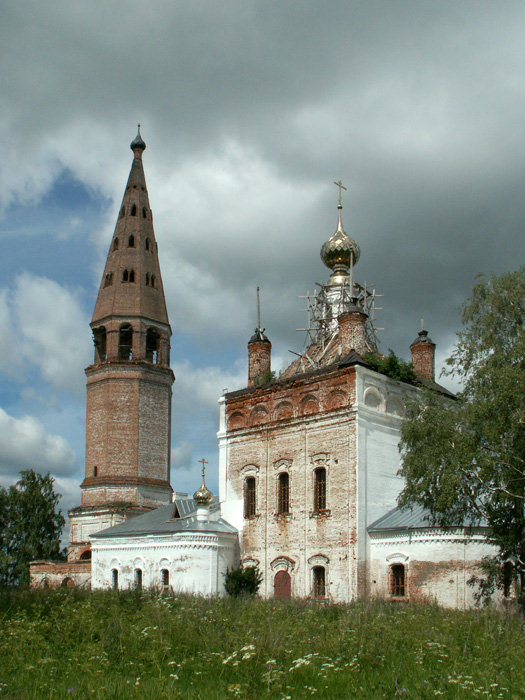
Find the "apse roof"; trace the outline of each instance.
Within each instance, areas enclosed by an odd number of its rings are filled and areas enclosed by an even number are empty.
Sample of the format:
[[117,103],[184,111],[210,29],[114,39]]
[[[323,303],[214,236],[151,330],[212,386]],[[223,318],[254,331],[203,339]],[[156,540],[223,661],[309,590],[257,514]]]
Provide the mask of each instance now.
[[[386,531],[391,530],[407,530],[426,529],[430,528],[435,529],[443,529],[443,527],[433,524],[430,512],[422,506],[417,505],[410,508],[395,508],[390,511],[370,525],[367,529],[369,533]],[[448,527],[487,527],[488,523],[483,519],[476,523],[464,518],[461,522]]]
[[[221,518],[217,520],[198,521],[196,517],[197,504],[192,498],[177,499],[170,504],[129,519],[117,525],[98,532],[90,536],[92,539],[129,537],[144,535],[157,535],[182,532],[206,532],[237,533],[236,529]],[[210,507],[210,513],[217,512],[220,507],[216,496]]]

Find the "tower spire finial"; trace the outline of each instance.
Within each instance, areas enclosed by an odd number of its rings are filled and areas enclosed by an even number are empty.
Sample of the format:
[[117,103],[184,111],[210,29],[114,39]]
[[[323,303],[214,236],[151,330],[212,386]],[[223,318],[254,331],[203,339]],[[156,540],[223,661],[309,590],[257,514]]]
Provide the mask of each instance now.
[[340,179],[338,182],[334,181],[334,183],[339,189],[338,204],[338,208],[342,210],[342,190],[348,191],[346,187],[345,187]]
[[197,461],[202,464],[202,475],[203,483],[204,485],[205,475],[205,466],[208,462],[203,458],[202,459]]
[[257,286],[257,327],[260,331],[261,327],[260,304],[260,288],[261,287]]
[[142,153],[145,149],[146,145],[141,136],[140,129],[140,123],[138,123],[138,128],[137,135],[130,145],[131,150],[134,152],[135,157],[141,157]]
[[332,183],[339,187],[338,206],[338,224],[337,231],[344,232],[342,221],[342,208],[343,210],[342,201],[342,190],[348,191],[347,189],[342,183],[341,179],[337,182]]

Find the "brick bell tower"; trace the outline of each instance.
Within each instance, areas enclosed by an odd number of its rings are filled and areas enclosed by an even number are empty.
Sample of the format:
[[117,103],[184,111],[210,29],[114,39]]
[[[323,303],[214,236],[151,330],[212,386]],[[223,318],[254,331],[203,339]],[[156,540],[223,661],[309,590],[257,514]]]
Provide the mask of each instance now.
[[146,145],[140,136],[140,128],[131,145],[134,157],[106,262],[91,323],[95,349],[94,363],[86,368],[87,385],[85,478],[81,485],[82,497],[81,506],[70,511],[70,543],[68,559],[89,558],[89,535],[146,511],[170,503],[172,494],[170,483],[170,436],[172,387],[174,376],[170,366],[170,327],[167,313],[151,212],[142,161]]

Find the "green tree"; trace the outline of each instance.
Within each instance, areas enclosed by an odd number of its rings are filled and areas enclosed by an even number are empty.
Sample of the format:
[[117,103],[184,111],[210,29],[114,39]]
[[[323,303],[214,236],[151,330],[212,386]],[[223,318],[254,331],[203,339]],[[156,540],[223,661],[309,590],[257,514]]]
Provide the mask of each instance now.
[[22,585],[28,583],[28,562],[37,559],[61,559],[60,538],[65,521],[57,507],[60,497],[54,490],[54,479],[48,474],[44,476],[31,470],[21,471],[21,477],[17,483],[7,489],[0,486],[0,585]]
[[465,520],[473,522],[485,519],[492,531],[491,540],[499,547],[499,572],[503,561],[513,562],[521,591],[521,606],[525,607],[525,266],[514,272],[488,278],[478,277],[471,296],[462,307],[463,327],[445,373],[459,377],[464,388],[453,401],[427,389],[409,404],[407,419],[403,424],[401,441],[402,465],[400,472],[407,484],[399,497],[399,505],[420,504],[428,508],[437,524],[453,525]]
[[255,595],[257,592],[262,581],[262,576],[257,567],[250,566],[246,567],[242,567],[232,570],[228,570],[225,576],[225,588],[228,595],[236,597],[242,595]]

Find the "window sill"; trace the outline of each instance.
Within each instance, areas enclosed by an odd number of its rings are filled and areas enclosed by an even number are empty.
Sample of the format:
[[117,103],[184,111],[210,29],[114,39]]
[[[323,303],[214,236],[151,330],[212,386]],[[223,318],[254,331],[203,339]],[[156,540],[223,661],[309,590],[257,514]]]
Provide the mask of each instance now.
[[285,512],[287,513],[275,513],[274,516],[274,520],[278,521],[281,520],[287,520],[291,519],[293,513],[289,512]]
[[331,510],[329,509],[322,509],[324,510],[312,511],[310,513],[310,518],[318,518],[318,517],[322,518],[327,517],[331,517]]

